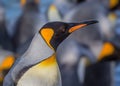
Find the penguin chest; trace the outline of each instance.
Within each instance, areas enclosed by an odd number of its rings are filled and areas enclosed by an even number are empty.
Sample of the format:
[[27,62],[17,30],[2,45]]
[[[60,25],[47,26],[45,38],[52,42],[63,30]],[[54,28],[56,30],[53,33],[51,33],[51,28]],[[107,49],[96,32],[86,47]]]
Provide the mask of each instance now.
[[58,66],[56,60],[54,56],[53,56],[49,58],[36,65],[31,68],[26,72],[25,72],[18,82],[17,85],[18,86],[59,86],[60,82],[61,84],[60,80],[60,76]]

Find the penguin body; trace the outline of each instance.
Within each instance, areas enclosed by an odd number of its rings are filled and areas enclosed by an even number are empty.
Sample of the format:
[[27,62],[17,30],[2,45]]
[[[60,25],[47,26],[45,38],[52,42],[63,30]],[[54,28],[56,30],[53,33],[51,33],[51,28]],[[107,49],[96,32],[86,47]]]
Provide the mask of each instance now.
[[[54,49],[56,50],[59,44],[71,33],[76,30],[80,28],[86,26],[90,24],[96,23],[96,21],[87,21],[89,22],[77,23],[68,23],[56,22],[48,23],[42,27],[38,34],[38,31],[32,41],[32,42],[30,46],[26,52],[22,57],[17,60],[16,61],[12,68],[4,80],[3,86],[22,86],[20,85],[26,86],[30,85],[31,86],[35,85],[37,86],[41,85],[42,86],[49,86],[47,85],[56,86],[61,86],[61,79],[58,66],[55,59],[55,54]],[[35,71],[39,71],[40,72],[35,72]],[[39,80],[40,78],[40,82],[39,84]],[[25,82],[28,81],[29,83]],[[50,75],[49,73],[50,71]],[[47,81],[48,79],[48,83]],[[83,25],[84,23],[84,26]],[[46,75],[47,74],[49,75]],[[31,76],[33,77],[30,77]],[[39,76],[41,77],[38,77]],[[36,80],[33,80],[34,79]]]
[[[49,60],[51,60],[51,64],[48,60],[48,58],[46,61],[36,64],[37,65],[31,68],[21,77],[20,81],[18,81],[18,85],[16,86],[21,86],[21,85],[24,86],[28,86],[26,85],[33,86],[40,86],[38,85],[44,86],[46,83],[46,85],[55,86],[61,86],[60,81],[61,81],[60,78],[57,77],[60,77],[59,71],[57,63],[55,59],[56,59],[54,54],[53,56],[49,57]],[[49,64],[49,65],[46,64],[50,63]],[[48,75],[48,77],[45,76]],[[44,82],[43,80],[44,78]],[[36,73],[37,72],[39,73]],[[23,82],[23,85],[22,84]],[[47,84],[48,83],[50,84]]]
[[[107,63],[105,62],[100,63],[98,64],[99,63],[90,66],[86,68],[85,79],[83,85],[83,86],[87,86],[91,85],[96,86],[102,86],[100,85],[105,86],[109,86],[114,83],[113,79],[113,75],[112,71],[113,73],[113,68],[110,66],[114,65],[109,62]],[[102,71],[99,70],[102,69]]]

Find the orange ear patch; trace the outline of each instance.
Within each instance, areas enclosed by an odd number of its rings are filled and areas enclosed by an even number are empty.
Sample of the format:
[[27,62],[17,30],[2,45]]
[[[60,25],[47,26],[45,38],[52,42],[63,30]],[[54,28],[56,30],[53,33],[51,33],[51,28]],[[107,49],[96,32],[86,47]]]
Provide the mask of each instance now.
[[114,53],[115,50],[112,44],[108,42],[104,44],[99,57],[98,60],[102,60],[105,56],[108,56]]
[[52,48],[53,50],[53,48],[50,43],[51,40],[54,34],[54,32],[52,28],[45,28],[41,30],[41,34],[44,40],[47,42],[48,46]]
[[0,63],[0,71],[5,69],[9,69],[12,65],[13,64],[15,59],[14,58],[13,56],[9,56],[7,57],[6,57],[2,63],[1,65]]
[[22,7],[23,6],[26,4],[26,0],[21,0],[20,2]]
[[75,32],[74,31],[79,29],[85,26],[87,26],[87,24],[81,24],[76,26],[75,26],[69,29],[69,33]]

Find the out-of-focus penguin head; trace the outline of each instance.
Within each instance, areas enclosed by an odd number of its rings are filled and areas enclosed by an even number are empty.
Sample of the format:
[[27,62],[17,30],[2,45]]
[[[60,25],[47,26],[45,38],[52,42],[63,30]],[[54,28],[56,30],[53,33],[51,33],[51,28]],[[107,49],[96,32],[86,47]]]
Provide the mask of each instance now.
[[55,50],[61,42],[65,39],[73,32],[81,28],[91,24],[97,23],[97,21],[85,21],[87,22],[77,23],[71,23],[57,22],[52,22],[48,23],[42,27],[43,28],[39,31],[43,38],[47,43],[48,45],[53,47]]
[[0,8],[0,23],[4,21],[4,16],[5,12],[3,7],[1,5]]
[[39,4],[39,1],[41,0],[21,0],[21,6],[25,6],[25,5],[30,4],[33,5],[31,4],[35,5],[33,4]]

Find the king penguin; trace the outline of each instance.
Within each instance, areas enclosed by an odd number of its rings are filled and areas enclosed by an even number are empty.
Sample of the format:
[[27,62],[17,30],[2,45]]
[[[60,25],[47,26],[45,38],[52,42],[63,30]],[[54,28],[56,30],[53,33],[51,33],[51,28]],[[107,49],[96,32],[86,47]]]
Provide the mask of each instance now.
[[41,28],[39,32],[36,33],[35,37],[34,37],[30,46],[26,52],[20,57],[22,58],[18,58],[11,69],[7,75],[4,80],[3,86],[61,86],[61,78],[58,66],[56,59],[56,54],[55,52],[60,43],[67,38],[71,33],[81,28],[82,27],[92,24],[97,23],[97,21],[85,21],[87,22],[77,23],[73,23],[55,22],[51,22],[46,24]]

